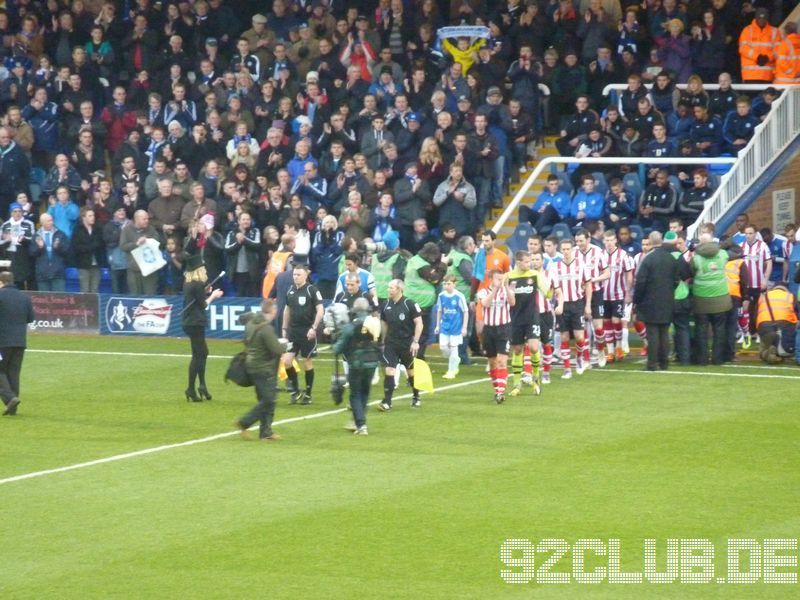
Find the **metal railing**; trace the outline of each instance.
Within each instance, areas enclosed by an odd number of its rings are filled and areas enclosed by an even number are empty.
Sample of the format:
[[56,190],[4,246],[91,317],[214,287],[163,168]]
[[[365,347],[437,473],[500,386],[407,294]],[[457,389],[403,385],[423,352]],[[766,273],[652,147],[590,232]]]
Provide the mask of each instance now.
[[786,148],[800,133],[800,86],[791,86],[773,103],[767,118],[755,128],[755,132],[749,143],[739,152],[737,161],[729,171],[722,176],[718,190],[705,202],[705,207],[694,224],[687,228],[687,235],[692,238],[700,224],[704,222],[717,222],[736,202],[760,175]]
[[[795,84],[747,84],[737,83],[730,86],[735,91],[762,91],[771,87],[777,89],[791,89],[798,86]],[[607,84],[603,89],[602,96],[608,96],[611,91],[622,91],[627,89],[627,84],[623,83]],[[702,88],[706,91],[714,91],[720,88],[719,84],[704,83]],[[676,84],[676,88],[683,90],[687,89],[688,84]],[[649,90],[653,87],[653,83],[645,83],[643,86]]]
[[529,175],[515,195],[512,200],[492,227],[493,232],[498,233],[517,208],[527,193],[542,173],[553,165],[572,163],[604,165],[638,165],[642,164],[651,165],[704,165],[721,164],[730,165],[738,160],[734,157],[723,157],[711,158],[701,157],[681,158],[620,157],[586,158],[562,157],[549,156],[541,160]]

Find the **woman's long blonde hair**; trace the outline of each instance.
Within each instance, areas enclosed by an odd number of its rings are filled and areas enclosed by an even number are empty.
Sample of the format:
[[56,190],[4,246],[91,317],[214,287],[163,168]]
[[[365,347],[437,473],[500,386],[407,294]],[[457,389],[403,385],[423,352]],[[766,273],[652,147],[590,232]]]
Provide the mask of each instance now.
[[436,139],[432,137],[426,137],[421,144],[421,149],[419,155],[419,162],[426,165],[431,165],[436,162],[443,163],[443,158]]

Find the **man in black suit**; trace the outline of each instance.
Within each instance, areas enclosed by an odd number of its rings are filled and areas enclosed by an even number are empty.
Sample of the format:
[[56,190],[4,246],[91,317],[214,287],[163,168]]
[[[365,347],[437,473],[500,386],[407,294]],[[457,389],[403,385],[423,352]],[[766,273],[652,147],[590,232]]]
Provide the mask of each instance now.
[[653,232],[648,236],[653,250],[644,257],[637,273],[633,301],[638,316],[645,324],[647,328],[648,350],[646,371],[667,370],[669,350],[669,326],[672,319],[674,303],[674,291],[680,280],[679,265],[671,253],[674,249],[673,245],[664,243],[661,233]]
[[3,416],[12,416],[16,414],[17,407],[20,402],[20,374],[26,345],[27,325],[34,321],[34,316],[32,304],[30,297],[14,287],[14,278],[10,272],[1,272],[0,277],[0,397],[6,406]]

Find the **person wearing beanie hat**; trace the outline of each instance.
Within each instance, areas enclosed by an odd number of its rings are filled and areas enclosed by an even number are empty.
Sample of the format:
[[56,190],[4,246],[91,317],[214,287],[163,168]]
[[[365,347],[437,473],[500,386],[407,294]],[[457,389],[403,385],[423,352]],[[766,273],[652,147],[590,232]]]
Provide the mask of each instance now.
[[[211,291],[208,285],[208,275],[201,254],[192,254],[185,261],[183,308],[181,319],[183,329],[190,341],[192,355],[188,371],[188,386],[184,393],[187,401],[196,402],[213,399],[206,386],[205,374],[208,349],[205,337],[205,331],[207,324],[206,307],[212,302],[223,295],[223,291],[219,289]],[[199,378],[199,387],[195,392],[195,383]]]

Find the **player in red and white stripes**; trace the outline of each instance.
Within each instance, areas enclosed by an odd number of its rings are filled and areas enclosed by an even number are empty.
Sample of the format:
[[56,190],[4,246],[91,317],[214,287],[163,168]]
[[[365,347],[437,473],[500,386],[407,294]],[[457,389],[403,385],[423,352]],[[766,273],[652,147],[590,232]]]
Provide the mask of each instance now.
[[[647,357],[647,332],[646,327],[643,321],[636,319],[636,315],[632,315],[632,303],[626,303],[625,312],[625,317],[623,320],[623,345],[625,342],[624,335],[627,330],[627,324],[633,319],[634,328],[637,334],[643,342],[643,346],[640,352],[640,356]],[[645,236],[641,239],[642,251],[633,257],[633,278],[634,282],[639,267],[645,255],[651,250],[649,238]]]
[[588,272],[575,247],[573,240],[564,238],[560,243],[560,249],[563,255],[563,261],[553,266],[554,282],[561,290],[564,306],[556,308],[561,334],[561,356],[564,368],[563,379],[568,379],[572,377],[569,336],[571,331],[575,340],[576,350],[576,373],[581,376],[589,362],[589,347],[584,334],[585,321],[591,318],[592,285]]
[[[584,229],[576,231],[575,238],[579,258],[583,260],[592,285],[591,312],[591,319],[586,319],[585,326],[586,345],[590,346],[592,330],[594,334],[595,346],[599,354],[598,359],[598,366],[604,367],[606,363],[605,351],[606,347],[604,324],[605,315],[604,310],[603,285],[610,275],[606,253],[600,248],[591,243],[591,237],[588,231]],[[591,363],[587,361],[586,368],[590,368]]]
[[504,401],[508,375],[508,356],[510,348],[510,310],[515,302],[514,292],[508,284],[505,274],[497,269],[492,269],[488,274],[491,282],[489,286],[479,291],[477,296],[483,309],[483,343],[489,365],[489,371],[495,392],[494,400],[499,404]]
[[750,334],[755,335],[757,305],[762,291],[766,291],[773,267],[771,254],[768,245],[760,239],[755,226],[748,224],[744,230],[746,238],[742,244],[743,258],[749,270],[748,295],[750,302]]
[[622,323],[625,311],[625,305],[632,301],[633,268],[633,261],[626,252],[618,247],[616,231],[605,231],[604,236],[604,242],[607,262],[610,276],[603,283],[604,315],[604,325],[608,362],[623,361],[624,353],[622,346]]
[[531,254],[531,268],[537,275],[537,301],[540,324],[540,341],[543,347],[541,384],[549,384],[553,352],[553,339],[555,320],[555,314],[553,305],[549,299],[555,297],[556,305],[563,313],[563,297],[560,287],[554,283],[558,275],[553,276],[551,269],[544,269],[543,253],[539,251]]

